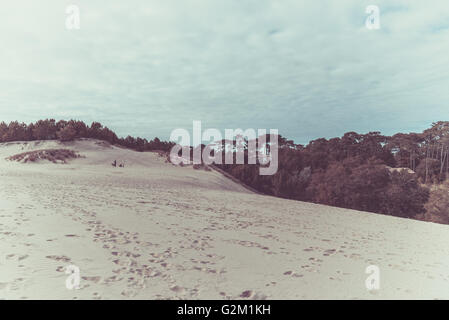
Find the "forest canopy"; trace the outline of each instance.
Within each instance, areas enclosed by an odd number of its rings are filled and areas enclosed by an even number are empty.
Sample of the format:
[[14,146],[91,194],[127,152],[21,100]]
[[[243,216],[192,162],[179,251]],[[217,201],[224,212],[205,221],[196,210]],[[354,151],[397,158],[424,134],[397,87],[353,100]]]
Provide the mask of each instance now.
[[[322,138],[314,140],[304,146],[279,136],[279,168],[276,174],[269,176],[259,176],[257,168],[260,164],[252,165],[223,164],[218,167],[260,192],[279,197],[397,216],[414,218],[425,214],[425,206],[429,198],[429,190],[425,185],[442,183],[449,175],[449,122],[434,122],[432,127],[421,133],[399,133],[392,136],[385,136],[378,132],[371,132],[364,134],[349,132],[338,138],[326,139]],[[449,215],[449,208],[444,208],[445,214]],[[392,168],[402,168],[397,170]]]

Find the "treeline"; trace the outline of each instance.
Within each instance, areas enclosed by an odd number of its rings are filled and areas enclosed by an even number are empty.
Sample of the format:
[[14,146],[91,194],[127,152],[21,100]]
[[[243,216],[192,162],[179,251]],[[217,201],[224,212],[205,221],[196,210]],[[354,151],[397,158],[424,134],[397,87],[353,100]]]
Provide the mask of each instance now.
[[[348,132],[340,138],[324,139],[316,139],[305,145],[296,144],[292,141],[279,136],[278,157],[278,170],[274,175],[264,176],[259,174],[259,169],[262,163],[248,164],[248,159],[257,156],[248,152],[248,141],[244,141],[243,146],[246,164],[222,164],[217,166],[249,186],[263,193],[279,197],[404,217],[415,217],[426,214],[425,204],[428,208],[429,190],[424,184],[438,184],[449,178],[449,122],[442,121],[433,124],[430,128],[421,133],[397,134],[390,137],[382,135],[378,132],[363,134]],[[16,122],[0,122],[0,142],[18,141],[51,140],[69,141],[79,138],[89,138],[98,139],[138,151],[170,151],[175,143],[162,141],[157,138],[150,141],[137,137],[118,138],[113,131],[97,122],[93,122],[90,126],[81,121],[74,120],[57,122],[53,119],[47,119],[28,124]],[[227,152],[235,153],[237,141],[222,141],[220,147],[213,152],[221,152],[223,160]],[[445,215],[444,220],[449,222],[449,201],[448,208],[439,206],[439,215]],[[265,151],[270,152],[269,134],[265,140]],[[440,196],[432,193],[431,202],[438,203]],[[407,168],[416,173],[410,173],[406,170],[395,170],[391,168]]]
[[62,120],[57,122],[53,119],[48,119],[44,120],[40,120],[34,123],[27,124],[14,121],[7,124],[4,122],[0,122],[0,142],[21,141],[50,140],[71,141],[78,138],[91,138],[106,141],[112,144],[121,146],[142,152],[156,150],[169,151],[175,143],[163,141],[157,138],[150,141],[146,139],[138,137],[136,138],[129,136],[125,138],[118,138],[116,134],[111,130],[98,122],[94,122],[89,126],[82,121],[72,120],[68,121]]
[[449,175],[449,121],[442,121],[433,123],[432,127],[424,131],[423,133],[397,134],[388,139],[389,145],[389,149],[394,154],[398,166],[403,167],[407,167],[417,172],[424,183],[438,183],[444,181]]
[[[314,140],[305,146],[297,144],[280,136],[278,153],[279,165],[277,173],[271,176],[259,176],[259,164],[251,165],[224,164],[219,167],[246,184],[263,193],[280,197],[341,207],[405,217],[414,217],[425,212],[425,205],[429,198],[429,190],[424,184],[439,183],[449,177],[449,122],[437,122],[422,133],[398,134],[391,137],[381,135],[378,131],[365,134],[350,132],[339,138]],[[246,141],[244,147],[246,158],[250,157]],[[417,173],[410,173],[408,169],[396,170],[390,168],[409,168]],[[222,147],[223,157],[226,149]]]

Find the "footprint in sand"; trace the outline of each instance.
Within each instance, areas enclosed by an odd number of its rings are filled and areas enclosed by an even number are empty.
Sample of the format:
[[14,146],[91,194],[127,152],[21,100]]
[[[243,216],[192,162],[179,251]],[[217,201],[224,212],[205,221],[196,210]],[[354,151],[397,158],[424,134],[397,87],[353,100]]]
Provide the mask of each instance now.
[[184,294],[185,293],[185,289],[177,285],[172,287],[169,289],[175,292],[180,294]]
[[250,290],[245,290],[247,291],[243,291],[240,295],[239,297],[242,298],[247,298],[245,299],[251,298],[254,294],[254,292]]
[[71,259],[63,255],[62,256],[52,255],[48,255],[50,256],[46,256],[46,258],[51,259],[56,261],[69,262],[71,261]]
[[26,254],[21,256],[18,258],[18,261],[24,260],[25,259],[29,257],[30,256]]
[[99,283],[101,279],[101,277],[99,276],[94,276],[86,277],[88,276],[83,276],[82,279],[87,281],[91,281],[95,283]]
[[336,251],[336,249],[329,249],[325,251],[323,255],[326,256],[328,256],[334,254]]

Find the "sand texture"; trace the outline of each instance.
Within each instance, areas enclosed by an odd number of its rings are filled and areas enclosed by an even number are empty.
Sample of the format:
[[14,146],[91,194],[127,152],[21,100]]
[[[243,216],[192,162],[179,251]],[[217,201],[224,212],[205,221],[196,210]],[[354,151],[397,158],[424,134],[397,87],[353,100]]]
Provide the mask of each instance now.
[[[449,230],[448,226],[281,199],[255,194],[215,171],[194,170],[191,166],[178,167],[168,163],[156,153],[140,153],[93,140],[83,140],[63,144],[55,141],[0,144],[0,298],[7,299],[231,299],[388,299],[449,298]],[[70,160],[65,164],[42,161],[35,163],[20,163],[4,159],[18,153],[50,148],[64,148],[77,151],[83,157]],[[365,268],[376,264],[380,269],[380,290],[367,290]],[[69,290],[66,286],[66,268],[71,264],[80,269],[80,288]],[[125,168],[111,167],[112,160],[125,163]]]

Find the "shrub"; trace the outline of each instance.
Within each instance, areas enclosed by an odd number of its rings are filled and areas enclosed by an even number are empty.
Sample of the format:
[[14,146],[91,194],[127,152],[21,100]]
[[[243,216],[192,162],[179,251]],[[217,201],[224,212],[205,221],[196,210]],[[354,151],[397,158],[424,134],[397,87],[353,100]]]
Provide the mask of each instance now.
[[43,150],[37,150],[18,154],[8,157],[7,160],[27,163],[28,162],[35,162],[39,160],[47,160],[54,163],[66,163],[68,159],[77,158],[81,157],[75,151],[67,149],[45,149]]
[[421,220],[433,222],[438,223],[449,224],[449,183],[447,182],[440,185],[436,185],[431,188],[430,192],[430,196],[428,201],[425,205],[426,212],[420,216],[416,217]]
[[327,170],[314,173],[307,191],[313,201],[318,203],[348,208],[373,212],[380,212],[385,195],[385,191],[390,181],[389,173],[385,166],[372,162],[360,165],[356,165],[356,159],[347,159],[342,162],[337,162],[330,165]]
[[369,161],[365,164],[359,165],[354,165],[354,160],[348,159],[344,161],[331,164],[327,170],[314,173],[310,184],[307,190],[312,200],[318,203],[347,208],[391,215],[402,217],[413,217],[424,212],[424,205],[427,201],[429,196],[429,190],[418,183],[416,175],[409,173],[406,170],[390,172],[385,166],[375,162]]
[[386,199],[381,212],[392,215],[410,218],[425,212],[425,205],[429,198],[429,189],[420,185],[416,178],[415,174],[411,174],[405,171],[391,173],[391,184],[388,186],[386,194]]

